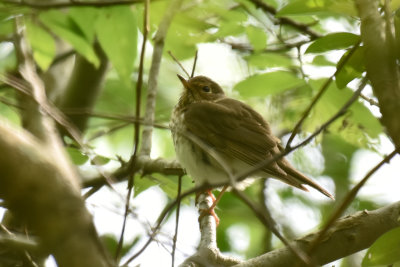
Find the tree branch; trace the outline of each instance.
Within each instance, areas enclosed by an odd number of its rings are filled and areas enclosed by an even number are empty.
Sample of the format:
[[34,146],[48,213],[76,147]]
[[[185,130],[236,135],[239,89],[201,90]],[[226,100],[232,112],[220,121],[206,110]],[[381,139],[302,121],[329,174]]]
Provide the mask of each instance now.
[[77,183],[78,179],[77,175],[70,166],[65,166],[63,161],[59,159],[59,155],[28,133],[12,128],[0,120],[0,168],[1,172],[0,179],[0,196],[5,202],[6,207],[10,209],[20,220],[28,223],[40,238],[41,244],[49,253],[53,254],[60,267],[71,266],[93,267],[98,266],[112,266],[99,240],[89,214],[80,195],[80,189]]
[[[144,119],[145,124],[151,125],[154,120],[157,89],[158,77],[163,52],[164,44],[168,29],[173,18],[176,13],[178,12],[182,2],[182,0],[173,0],[169,5],[158,27],[157,33],[154,38],[154,47],[153,51],[151,67],[149,73],[146,109]],[[150,155],[151,150],[152,128],[153,127],[145,126],[142,132],[141,148],[140,155]]]
[[[400,83],[398,69],[395,56],[394,45],[392,42],[391,32],[385,30],[385,22],[379,12],[379,1],[369,0],[356,0],[356,5],[361,21],[361,37],[365,47],[365,54],[367,75],[372,84],[373,91],[378,100],[382,117],[381,122],[386,128],[389,135],[392,139],[396,147],[400,148],[400,121],[397,115],[400,108]],[[393,25],[387,25],[389,28]]]
[[[200,230],[201,236],[200,243],[198,249],[196,253],[185,260],[179,267],[196,267],[219,266],[233,266],[241,262],[240,260],[230,257],[223,255],[218,248],[217,244],[216,235],[216,222],[213,216],[209,215],[210,216],[204,216],[199,220],[200,226]],[[204,192],[198,196],[198,209],[200,213],[206,210],[209,210],[213,203],[211,196]]]
[[[338,220],[329,231],[324,239],[314,251],[313,256],[319,266],[328,263],[369,247],[379,237],[386,232],[396,227],[400,226],[400,221],[398,220],[400,213],[400,201],[393,204],[373,211],[361,211]],[[288,248],[281,248],[252,259],[235,266],[240,267],[250,267],[272,266],[277,267],[294,266],[297,259]],[[310,244],[315,237],[319,232],[315,232],[292,242],[293,246],[306,252]]]

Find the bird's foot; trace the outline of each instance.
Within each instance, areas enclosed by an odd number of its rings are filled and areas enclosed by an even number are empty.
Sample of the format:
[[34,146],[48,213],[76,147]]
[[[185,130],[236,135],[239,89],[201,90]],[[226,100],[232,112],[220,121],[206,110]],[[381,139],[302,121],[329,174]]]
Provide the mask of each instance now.
[[208,216],[213,216],[216,222],[216,226],[218,227],[220,220],[215,212],[213,207],[209,209],[200,209],[200,214],[198,220],[200,224],[200,220],[201,221],[203,217]]

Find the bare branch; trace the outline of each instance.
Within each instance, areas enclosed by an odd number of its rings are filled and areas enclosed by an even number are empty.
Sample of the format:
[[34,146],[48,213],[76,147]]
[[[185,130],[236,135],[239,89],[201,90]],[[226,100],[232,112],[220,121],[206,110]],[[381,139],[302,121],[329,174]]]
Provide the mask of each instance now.
[[[20,220],[28,223],[40,238],[42,246],[55,257],[60,267],[73,266],[80,266],[84,267],[93,266],[112,266],[106,253],[102,246],[92,222],[92,218],[86,208],[83,200],[80,195],[80,189],[77,183],[78,179],[76,172],[70,165],[65,166],[59,155],[28,133],[7,126],[4,122],[0,122],[0,150],[4,153],[0,153],[0,195],[6,205]],[[25,164],[21,169],[21,162]]]
[[[179,267],[196,267],[219,266],[233,266],[241,262],[241,261],[232,257],[228,257],[222,254],[219,250],[217,246],[216,235],[216,222],[213,216],[203,216],[200,220],[200,228],[201,236],[200,243],[198,249],[196,253],[185,260]],[[198,198],[199,203],[198,206],[199,212],[211,209],[209,208],[213,205],[213,201],[210,195],[206,193],[201,193]]]
[[[173,18],[175,14],[179,11],[182,1],[183,0],[172,0],[169,4],[167,9],[158,27],[157,33],[154,38],[154,46],[151,65],[149,74],[147,99],[145,115],[144,122],[148,124],[152,124],[154,120],[158,77],[163,51],[164,46],[164,42],[168,29]],[[140,155],[150,155],[151,150],[152,128],[147,126],[143,128],[142,135],[141,148]]]

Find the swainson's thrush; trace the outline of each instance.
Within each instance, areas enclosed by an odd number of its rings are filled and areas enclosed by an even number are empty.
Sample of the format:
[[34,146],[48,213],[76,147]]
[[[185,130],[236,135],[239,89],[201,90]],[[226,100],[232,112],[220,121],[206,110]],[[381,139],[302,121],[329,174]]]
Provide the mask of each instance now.
[[[196,184],[208,183],[212,188],[213,184],[229,183],[230,179],[226,170],[228,165],[230,174],[237,175],[261,162],[272,158],[283,150],[279,139],[272,134],[269,126],[262,116],[247,105],[237,100],[226,97],[221,87],[215,82],[204,76],[198,76],[185,80],[182,76],[177,75],[185,88],[173,112],[170,124],[177,158],[185,170],[194,180]],[[312,187],[328,197],[333,199],[332,195],[318,184],[295,169],[284,157],[259,170],[256,176],[276,178],[292,186],[308,191],[304,184]]]

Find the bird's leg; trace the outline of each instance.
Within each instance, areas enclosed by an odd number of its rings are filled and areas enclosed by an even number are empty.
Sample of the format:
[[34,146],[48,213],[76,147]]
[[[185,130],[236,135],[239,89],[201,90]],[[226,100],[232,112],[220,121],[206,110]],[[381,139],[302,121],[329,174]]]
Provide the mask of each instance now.
[[[222,197],[222,196],[226,190],[227,190],[228,186],[224,186],[223,188],[217,197],[216,199],[210,190],[207,190],[208,195],[212,198],[212,203],[211,207],[205,210],[202,210],[199,217],[199,222],[204,216],[209,215],[213,216],[216,222],[217,227],[218,226],[220,221],[217,215],[216,214],[214,209]],[[196,199],[197,201],[197,198]]]

